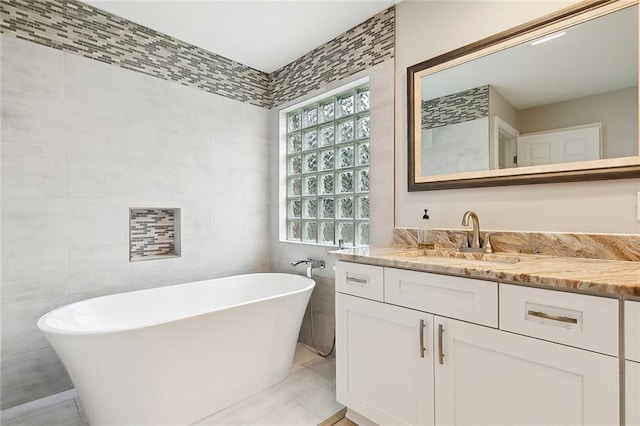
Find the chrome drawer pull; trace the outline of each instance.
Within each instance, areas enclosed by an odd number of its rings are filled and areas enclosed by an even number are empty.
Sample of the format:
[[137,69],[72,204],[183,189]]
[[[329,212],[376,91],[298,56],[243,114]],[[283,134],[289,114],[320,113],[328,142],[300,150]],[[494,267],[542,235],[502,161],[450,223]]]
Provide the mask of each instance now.
[[550,314],[544,312],[538,311],[528,310],[527,315],[540,318],[557,321],[565,323],[576,324],[578,323],[578,319],[570,317]]
[[424,335],[425,321],[422,319],[420,319],[419,329],[420,335],[420,358],[424,358],[425,351],[424,342]]
[[438,324],[438,340],[439,360],[439,364],[443,364],[444,359],[445,355],[443,351],[443,337],[444,329],[442,324]]
[[366,279],[362,279],[350,277],[346,277],[346,280],[349,282],[353,282],[361,284],[367,284],[367,280]]

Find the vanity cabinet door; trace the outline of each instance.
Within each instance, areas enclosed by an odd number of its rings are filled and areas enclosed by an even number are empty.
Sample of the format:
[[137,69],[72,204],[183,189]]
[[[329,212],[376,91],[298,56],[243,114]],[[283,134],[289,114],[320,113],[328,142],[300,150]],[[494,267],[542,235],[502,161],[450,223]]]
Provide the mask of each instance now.
[[336,293],[336,360],[337,400],[356,412],[381,425],[432,425],[434,420],[433,407],[433,315],[342,294]]
[[[619,425],[619,403],[618,358],[459,321],[435,317],[436,358],[435,365],[435,407],[436,425],[533,425],[571,425],[590,424]],[[439,356],[441,349],[443,356],[441,361]]]
[[626,361],[625,368],[625,384],[626,392],[625,390],[626,397],[625,401],[626,411],[626,426],[640,426],[640,362]]

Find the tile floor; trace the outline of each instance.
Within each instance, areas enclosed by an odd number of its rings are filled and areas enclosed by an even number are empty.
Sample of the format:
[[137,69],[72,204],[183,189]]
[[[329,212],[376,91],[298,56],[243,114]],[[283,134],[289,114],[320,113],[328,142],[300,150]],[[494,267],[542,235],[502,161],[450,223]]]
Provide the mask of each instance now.
[[[335,358],[322,358],[308,349],[302,344],[298,344],[291,374],[282,382],[233,405],[194,424],[194,426],[237,425],[272,426],[280,425],[315,426],[344,407],[335,401]],[[2,419],[2,426],[89,426],[78,400],[70,400],[11,419]]]

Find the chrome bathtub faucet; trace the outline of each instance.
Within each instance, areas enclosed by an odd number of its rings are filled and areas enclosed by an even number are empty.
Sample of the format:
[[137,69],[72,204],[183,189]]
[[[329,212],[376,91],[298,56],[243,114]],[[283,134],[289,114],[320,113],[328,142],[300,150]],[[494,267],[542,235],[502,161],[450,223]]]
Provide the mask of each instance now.
[[324,269],[325,267],[325,261],[323,260],[315,260],[308,258],[307,259],[299,260],[294,261],[289,264],[294,267],[299,265],[300,264],[306,264],[307,266],[307,277],[312,278],[312,272],[313,268],[317,268]]

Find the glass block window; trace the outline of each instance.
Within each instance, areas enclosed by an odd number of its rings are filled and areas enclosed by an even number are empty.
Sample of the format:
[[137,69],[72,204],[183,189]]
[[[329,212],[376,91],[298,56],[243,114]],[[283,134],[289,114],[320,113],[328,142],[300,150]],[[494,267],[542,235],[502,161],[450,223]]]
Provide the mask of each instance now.
[[367,245],[369,241],[369,153],[370,119],[369,87],[364,85],[291,111],[286,116],[286,173],[287,177],[286,240],[325,244],[337,244],[341,238],[346,245]]

